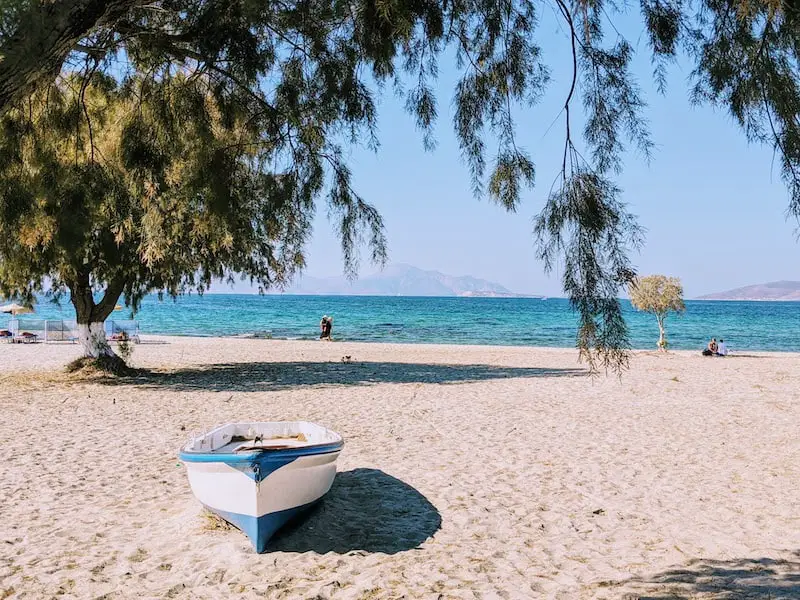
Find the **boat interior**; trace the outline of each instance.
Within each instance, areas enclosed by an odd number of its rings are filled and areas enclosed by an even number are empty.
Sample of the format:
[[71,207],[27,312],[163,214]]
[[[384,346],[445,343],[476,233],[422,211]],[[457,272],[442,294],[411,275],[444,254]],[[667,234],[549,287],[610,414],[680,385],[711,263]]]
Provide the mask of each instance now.
[[186,445],[185,450],[191,452],[235,453],[244,452],[278,450],[309,447],[339,442],[342,438],[338,434],[317,424],[302,421],[279,422],[231,423],[212,430],[205,434],[195,437]]

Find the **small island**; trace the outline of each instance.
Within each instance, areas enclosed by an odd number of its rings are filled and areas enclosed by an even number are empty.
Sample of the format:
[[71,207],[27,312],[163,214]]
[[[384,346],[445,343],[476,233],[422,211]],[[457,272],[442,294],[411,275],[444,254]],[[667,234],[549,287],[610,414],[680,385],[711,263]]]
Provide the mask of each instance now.
[[704,295],[697,298],[699,300],[744,301],[800,301],[800,281],[784,281],[773,282],[753,285],[733,289],[726,291]]

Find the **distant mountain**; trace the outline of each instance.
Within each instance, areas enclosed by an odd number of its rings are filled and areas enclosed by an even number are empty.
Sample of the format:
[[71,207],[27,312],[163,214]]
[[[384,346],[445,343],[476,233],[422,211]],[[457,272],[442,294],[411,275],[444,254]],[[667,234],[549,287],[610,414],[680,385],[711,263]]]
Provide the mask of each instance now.
[[426,271],[409,265],[397,264],[388,266],[381,272],[358,279],[352,282],[343,277],[318,278],[312,277],[303,277],[287,290],[287,294],[355,295],[397,296],[459,296],[482,297],[522,297],[499,284],[469,276],[453,276],[434,271]]
[[779,281],[743,287],[721,292],[701,296],[697,299],[708,300],[755,300],[778,301],[800,301],[800,281]]

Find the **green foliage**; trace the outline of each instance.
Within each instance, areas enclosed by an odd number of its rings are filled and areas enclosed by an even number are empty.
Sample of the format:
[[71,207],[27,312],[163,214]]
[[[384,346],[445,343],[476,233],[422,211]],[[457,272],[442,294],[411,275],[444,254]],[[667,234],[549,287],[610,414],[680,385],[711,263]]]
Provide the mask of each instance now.
[[[96,72],[88,81],[71,76],[32,97],[26,108],[7,113],[3,119],[0,152],[5,158],[0,175],[0,291],[29,298],[49,281],[57,293],[70,289],[73,299],[88,287],[113,291],[98,319],[103,320],[121,292],[135,309],[143,295],[154,289],[175,296],[191,286],[202,291],[214,278],[243,272],[264,287],[283,284],[303,262],[302,246],[309,232],[314,196],[321,189],[321,159],[303,152],[299,142],[293,165],[275,174],[258,148],[259,129],[250,127],[251,114],[216,99],[205,80],[178,72],[168,82],[131,78],[122,83]],[[338,187],[348,185],[344,174],[333,188],[337,208],[346,213],[343,231],[355,238],[366,206]],[[375,245],[380,249],[383,242],[379,219],[369,212],[365,217],[374,227]]]
[[682,284],[678,278],[661,275],[651,275],[636,278],[629,286],[629,292],[632,304],[636,309],[658,315],[664,315],[670,312],[685,312]]
[[0,43],[13,34],[23,16],[28,4],[26,0],[0,0]]
[[641,233],[633,216],[628,213],[618,198],[620,190],[604,178],[592,172],[579,170],[566,179],[559,188],[551,194],[535,225],[535,232],[540,248],[539,257],[549,272],[560,257],[564,256],[563,286],[570,298],[571,305],[579,314],[581,320],[577,343],[579,349],[590,365],[618,369],[627,364],[627,329],[616,294],[618,289],[635,276],[624,249],[641,245]]
[[125,336],[117,342],[117,353],[119,357],[123,359],[126,364],[129,364],[134,350],[134,343],[126,336]]
[[[477,195],[484,192],[508,210],[515,210],[527,186],[534,184],[535,169],[515,130],[514,111],[535,105],[550,78],[536,41],[537,5],[529,0],[290,0],[278,3],[261,0],[69,0],[0,0],[0,115],[6,113],[0,143],[0,173],[9,187],[0,190],[0,219],[21,247],[45,254],[23,259],[19,249],[0,275],[3,290],[31,292],[47,274],[63,285],[65,275],[91,263],[91,282],[115,292],[119,276],[134,303],[148,288],[175,294],[194,285],[202,289],[213,276],[239,270],[265,286],[282,284],[303,264],[302,249],[316,200],[325,194],[340,235],[347,269],[356,272],[359,243],[366,238],[377,262],[385,257],[381,217],[353,191],[345,158],[347,144],[363,143],[376,148],[376,93],[388,87],[402,95],[428,149],[435,145],[432,133],[440,99],[432,92],[440,59],[454,57],[461,73],[454,92],[454,128]],[[622,159],[629,146],[648,160],[652,147],[643,113],[646,105],[630,69],[636,47],[616,30],[615,19],[629,7],[601,0],[556,0],[544,10],[553,9],[566,34],[571,64],[563,113],[565,145],[561,171],[535,224],[540,254],[549,268],[557,261],[565,263],[564,287],[581,319],[577,343],[592,366],[624,367],[628,337],[616,295],[634,276],[626,254],[640,242],[640,232],[610,178],[622,169]],[[681,54],[694,62],[691,83],[694,100],[728,109],[750,140],[775,146],[790,193],[789,213],[800,218],[800,78],[798,74],[800,15],[792,2],[777,0],[639,0],[657,84],[664,91],[668,66]],[[99,107],[76,99],[109,94],[126,118],[105,116]],[[581,97],[586,116],[582,143],[574,140],[571,129],[575,99]],[[115,135],[116,150],[91,143],[90,122],[100,138]],[[20,151],[31,157],[35,149],[37,164],[22,175]],[[44,102],[55,79],[63,99]],[[33,129],[46,136],[41,148],[31,140]],[[120,259],[106,259],[119,244]],[[14,138],[28,140],[18,152]]]

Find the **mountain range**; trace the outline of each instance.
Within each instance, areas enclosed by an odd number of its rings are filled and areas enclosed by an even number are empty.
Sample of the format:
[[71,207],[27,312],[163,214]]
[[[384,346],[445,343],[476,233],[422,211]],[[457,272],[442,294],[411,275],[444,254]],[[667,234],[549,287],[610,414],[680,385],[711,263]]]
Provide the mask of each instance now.
[[451,296],[474,297],[525,297],[525,295],[516,294],[500,284],[470,276],[454,276],[435,271],[423,270],[406,264],[394,264],[386,267],[383,271],[351,281],[343,277],[320,278],[304,276],[286,290],[286,294],[343,295],[408,296]]
[[697,298],[703,300],[758,300],[781,301],[800,301],[800,281],[779,281],[747,286],[725,291],[705,295]]

